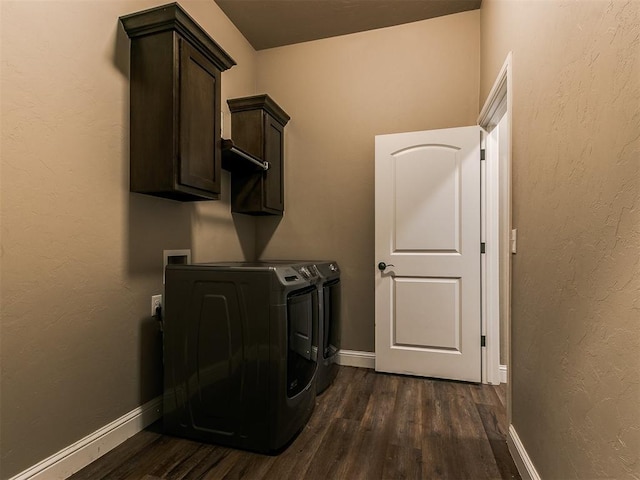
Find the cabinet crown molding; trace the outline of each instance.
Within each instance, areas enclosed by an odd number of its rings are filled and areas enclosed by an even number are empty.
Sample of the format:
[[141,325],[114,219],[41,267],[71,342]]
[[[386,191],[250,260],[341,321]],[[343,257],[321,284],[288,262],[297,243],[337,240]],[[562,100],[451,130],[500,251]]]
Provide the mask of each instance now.
[[220,47],[194,19],[185,12],[179,4],[173,3],[119,17],[127,34],[131,39],[165,31],[176,31],[191,43],[206,57],[222,71],[229,69],[236,64],[235,60]]
[[284,127],[290,119],[290,116],[267,94],[257,95],[227,100],[231,113],[235,113],[245,111],[263,109]]

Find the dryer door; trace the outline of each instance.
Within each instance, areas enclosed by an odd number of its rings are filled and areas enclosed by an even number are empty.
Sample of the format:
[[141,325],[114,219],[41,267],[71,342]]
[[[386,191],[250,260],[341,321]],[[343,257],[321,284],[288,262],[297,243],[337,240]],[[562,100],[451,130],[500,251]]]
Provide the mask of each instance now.
[[287,336],[288,340],[287,363],[287,394],[291,398],[301,391],[312,381],[316,366],[312,352],[314,323],[317,323],[318,301],[318,294],[315,286],[291,293],[287,299]]
[[340,347],[340,321],[341,299],[341,292],[340,279],[336,279],[324,284],[323,289],[323,336],[322,343],[323,347],[322,354],[324,359],[329,358],[336,354]]

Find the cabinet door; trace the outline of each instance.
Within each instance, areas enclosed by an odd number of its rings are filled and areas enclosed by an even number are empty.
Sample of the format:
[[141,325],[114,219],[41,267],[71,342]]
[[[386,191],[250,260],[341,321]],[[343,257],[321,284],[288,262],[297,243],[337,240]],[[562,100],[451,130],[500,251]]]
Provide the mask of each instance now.
[[195,188],[215,194],[220,194],[221,162],[219,116],[220,92],[220,71],[206,58],[184,40],[180,38],[179,110],[179,150],[178,185]]
[[264,207],[282,212],[284,208],[284,166],[283,162],[284,154],[284,142],[283,127],[274,118],[265,113],[265,144],[264,148],[265,160],[269,162],[270,168],[265,174],[263,195]]

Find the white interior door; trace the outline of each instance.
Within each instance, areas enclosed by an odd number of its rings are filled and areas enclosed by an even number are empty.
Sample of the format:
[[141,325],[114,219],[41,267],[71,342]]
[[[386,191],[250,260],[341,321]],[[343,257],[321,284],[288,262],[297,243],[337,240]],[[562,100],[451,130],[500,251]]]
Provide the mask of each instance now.
[[376,269],[375,301],[376,371],[391,372],[477,382],[481,380],[480,165],[480,127],[467,127],[376,136],[375,153],[375,245],[376,261],[388,265],[382,270]]

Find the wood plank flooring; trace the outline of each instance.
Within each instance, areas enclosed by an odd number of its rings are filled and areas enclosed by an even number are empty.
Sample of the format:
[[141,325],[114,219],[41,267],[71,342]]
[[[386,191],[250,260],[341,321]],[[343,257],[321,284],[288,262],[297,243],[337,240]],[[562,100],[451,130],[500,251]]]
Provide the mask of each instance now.
[[355,480],[438,479],[520,479],[519,475],[507,448],[504,386],[498,387],[376,373],[372,370],[341,366],[333,385],[317,398],[315,410],[307,425],[286,450],[277,456],[264,455],[163,435],[159,424],[152,425],[72,476],[68,480],[189,480],[194,479],[211,480],[234,479],[260,480],[341,479]]

